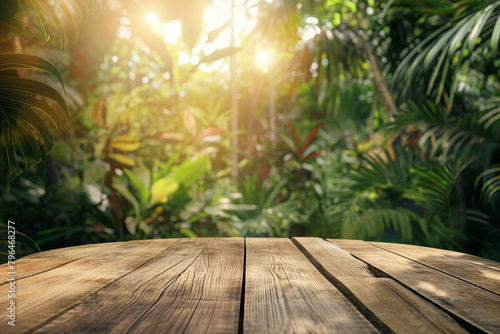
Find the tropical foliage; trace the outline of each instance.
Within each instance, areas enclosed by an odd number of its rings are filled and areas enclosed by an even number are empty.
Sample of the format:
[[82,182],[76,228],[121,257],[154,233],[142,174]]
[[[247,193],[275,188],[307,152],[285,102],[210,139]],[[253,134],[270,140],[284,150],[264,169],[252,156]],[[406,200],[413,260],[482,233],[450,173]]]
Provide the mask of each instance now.
[[[61,1],[25,0],[2,6],[0,72],[0,114],[2,153],[2,207],[42,249],[83,243],[159,237],[234,236],[290,236],[299,235],[396,241],[458,250],[500,259],[499,237],[500,143],[499,75],[500,1],[331,0],[235,1],[233,10],[228,2],[197,0],[169,2],[163,5],[147,0],[94,1],[84,0]],[[11,207],[27,208],[12,214]]]

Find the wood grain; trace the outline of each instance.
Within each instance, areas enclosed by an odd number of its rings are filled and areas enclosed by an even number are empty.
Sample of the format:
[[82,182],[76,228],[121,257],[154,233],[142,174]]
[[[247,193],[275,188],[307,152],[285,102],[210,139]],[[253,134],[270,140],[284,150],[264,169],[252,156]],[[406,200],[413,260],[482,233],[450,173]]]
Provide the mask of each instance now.
[[485,267],[496,271],[500,271],[500,263],[490,260],[476,256],[468,254],[455,251],[419,246],[409,245],[414,247],[428,251],[432,253],[445,255],[445,256],[466,262],[472,264],[479,266]]
[[293,244],[289,239],[255,238],[246,238],[246,245],[247,252],[246,267],[244,314],[244,333],[367,333],[378,332],[359,312],[307,259]]
[[[105,252],[109,249],[119,247],[120,243],[109,243],[107,244],[99,244],[85,245],[47,251],[32,254],[15,261],[15,264],[17,273],[16,280],[20,280],[55,268],[85,257],[91,256],[95,256],[99,253]],[[9,272],[7,265],[6,264],[0,266],[0,272]],[[6,281],[0,282],[0,286],[9,283]]]
[[432,248],[418,247],[412,245],[396,244],[377,242],[370,242],[374,245],[430,267],[442,271],[485,289],[500,296],[500,272],[483,266],[479,266],[453,257],[448,256],[442,253],[434,252]]
[[358,307],[363,314],[372,321],[377,328],[383,332],[390,331],[397,333],[468,333],[449,316],[438,308],[418,296],[391,279],[375,277],[369,270],[368,266],[363,262],[356,259],[352,255],[331,243],[318,238],[294,238],[293,241],[325,276]]
[[[249,238],[245,241],[241,238],[209,238],[205,239],[163,239],[81,246],[34,254],[15,262],[18,273],[16,284],[16,328],[7,325],[7,321],[0,322],[0,333],[92,333],[99,332],[122,333],[239,333],[242,328],[244,333],[371,333],[379,331],[401,333],[462,333],[464,328],[480,332],[500,333],[500,300],[497,275],[500,264],[460,253],[420,247],[348,240],[323,240],[315,238],[280,239],[262,238]],[[6,318],[8,284],[0,285],[0,318]],[[6,272],[6,266],[0,266]]]
[[[42,273],[23,279],[16,283],[16,324],[14,333],[27,331],[41,324],[78,303],[81,299],[140,266],[149,259],[163,251],[176,242],[175,238],[159,242],[147,241],[133,244],[121,243],[94,257],[86,257]],[[0,319],[6,319],[8,298],[0,298]],[[0,321],[0,333],[12,332],[12,327],[8,325],[6,321]],[[0,289],[0,296],[7,296],[8,285],[2,285]],[[46,262],[42,257],[41,262]]]
[[88,297],[79,305],[38,330],[36,333],[71,333],[76,330],[81,333],[92,333],[96,332],[119,333],[234,333],[238,332],[239,311],[243,274],[244,242],[243,238],[234,238],[214,239],[182,239],[167,251],[156,257],[144,266],[134,271]]
[[463,281],[457,278],[433,269],[401,256],[362,241],[350,240],[329,239],[329,241],[347,251],[356,257],[367,263],[384,274],[435,303],[454,316],[461,319],[473,328],[490,333],[500,333],[500,297],[497,295]]

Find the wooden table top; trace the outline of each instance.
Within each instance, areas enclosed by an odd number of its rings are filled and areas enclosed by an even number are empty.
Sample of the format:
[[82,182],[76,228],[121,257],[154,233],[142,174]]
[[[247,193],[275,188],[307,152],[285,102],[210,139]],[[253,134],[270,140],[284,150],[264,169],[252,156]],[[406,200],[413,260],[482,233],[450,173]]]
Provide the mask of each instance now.
[[97,332],[132,333],[267,333],[458,333],[475,332],[500,333],[500,263],[457,252],[408,245],[350,240],[325,240],[314,238],[201,238],[197,239],[161,239],[79,246],[37,253],[16,261],[15,304],[15,327],[8,324],[9,291],[10,283],[4,279],[8,271],[7,265],[0,266],[0,333],[93,333]]

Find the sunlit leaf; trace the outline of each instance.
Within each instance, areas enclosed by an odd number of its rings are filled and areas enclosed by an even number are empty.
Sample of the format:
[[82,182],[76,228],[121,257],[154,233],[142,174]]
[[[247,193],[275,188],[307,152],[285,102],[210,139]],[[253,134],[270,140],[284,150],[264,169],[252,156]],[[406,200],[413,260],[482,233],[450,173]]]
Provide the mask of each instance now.
[[173,168],[173,174],[172,179],[179,183],[187,187],[197,181],[207,172],[209,164],[209,158],[207,154],[201,156],[194,160],[187,161]]
[[135,160],[129,157],[122,154],[112,153],[114,154],[108,154],[107,157],[120,163],[131,167],[134,167],[136,164]]
[[140,205],[138,201],[134,195],[132,194],[128,188],[128,185],[125,178],[115,177],[114,176],[112,183],[112,188],[114,189],[120,194],[133,206],[137,220],[140,220],[141,214],[141,210]]
[[111,140],[110,147],[111,149],[115,149],[127,152],[133,151],[137,150],[140,146],[140,139],[136,137],[117,137],[119,138],[114,138]]
[[38,94],[47,97],[57,102],[61,106],[67,117],[69,117],[69,109],[64,99],[55,89],[48,85],[42,82],[26,78],[12,77],[0,77],[0,97],[7,99],[10,94],[16,95],[17,94],[27,94],[25,93]]
[[179,187],[179,183],[173,179],[167,178],[163,178],[154,182],[151,187],[151,197],[150,202],[152,205],[157,204],[165,203],[168,201],[168,197],[176,192]]
[[141,168],[136,168],[132,170],[126,169],[125,168],[124,172],[130,180],[133,186],[137,192],[141,206],[142,207],[146,207],[148,200],[150,195],[149,190],[151,178],[151,174],[149,170],[145,167],[139,167]]

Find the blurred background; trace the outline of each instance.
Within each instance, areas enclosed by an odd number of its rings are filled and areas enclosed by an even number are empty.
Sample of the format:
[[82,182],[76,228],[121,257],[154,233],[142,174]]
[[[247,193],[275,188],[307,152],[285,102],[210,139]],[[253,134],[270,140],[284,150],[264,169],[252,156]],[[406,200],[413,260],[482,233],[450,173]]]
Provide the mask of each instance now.
[[82,244],[150,238],[226,236],[243,236],[348,238],[406,243],[457,250],[500,261],[500,88],[498,48],[500,37],[500,1],[411,0],[163,0],[8,0],[0,4],[0,174],[1,252],[7,254],[7,219],[17,223],[17,256],[37,251]]

